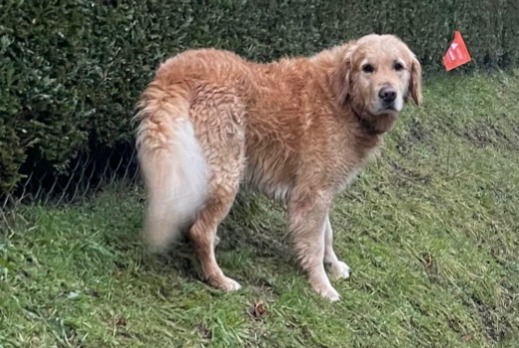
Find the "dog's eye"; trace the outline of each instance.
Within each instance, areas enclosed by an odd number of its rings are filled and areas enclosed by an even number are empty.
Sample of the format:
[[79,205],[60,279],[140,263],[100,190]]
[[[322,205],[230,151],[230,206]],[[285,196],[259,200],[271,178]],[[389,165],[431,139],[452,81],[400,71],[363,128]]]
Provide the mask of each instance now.
[[404,66],[399,62],[395,62],[394,64],[394,68],[396,71],[400,71],[404,69]]
[[375,70],[373,65],[372,65],[368,63],[369,64],[364,64],[362,67],[362,71],[366,73],[371,73]]

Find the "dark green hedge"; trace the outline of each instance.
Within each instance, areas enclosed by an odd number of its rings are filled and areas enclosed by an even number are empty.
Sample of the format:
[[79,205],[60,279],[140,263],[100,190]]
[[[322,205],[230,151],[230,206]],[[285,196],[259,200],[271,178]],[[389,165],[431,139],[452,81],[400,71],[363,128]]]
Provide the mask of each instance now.
[[129,121],[137,95],[149,79],[158,62],[168,56],[188,48],[211,46],[231,49],[247,57],[262,61],[286,55],[305,54],[371,32],[394,32],[408,42],[428,70],[441,70],[441,58],[456,28],[461,30],[475,59],[472,68],[513,66],[519,64],[519,2],[515,0],[445,0],[431,1],[397,0],[308,1],[216,0],[207,1],[109,0],[41,0],[37,1],[1,0],[0,8],[0,193],[10,191],[27,174],[35,168],[55,174],[68,173],[71,163],[79,154],[101,149],[110,149],[131,140]]

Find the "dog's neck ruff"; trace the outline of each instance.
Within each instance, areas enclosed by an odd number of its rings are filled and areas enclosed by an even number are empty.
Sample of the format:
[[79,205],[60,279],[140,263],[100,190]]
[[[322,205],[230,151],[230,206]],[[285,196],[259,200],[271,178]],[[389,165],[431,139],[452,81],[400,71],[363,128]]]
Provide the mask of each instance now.
[[[363,109],[359,110],[353,105],[351,105],[351,109],[356,119],[359,123],[360,127],[364,132],[366,134],[370,136],[379,136],[384,134],[388,130],[382,130],[377,127],[377,122],[376,117],[384,117],[382,116],[377,116],[370,114]],[[363,114],[365,115],[363,118]]]

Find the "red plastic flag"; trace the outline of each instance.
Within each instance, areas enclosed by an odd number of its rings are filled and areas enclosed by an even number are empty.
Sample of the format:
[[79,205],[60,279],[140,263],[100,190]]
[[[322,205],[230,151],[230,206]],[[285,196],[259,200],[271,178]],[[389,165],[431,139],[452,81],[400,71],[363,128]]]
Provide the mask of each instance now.
[[443,58],[443,63],[447,71],[453,70],[458,67],[471,61],[471,57],[469,53],[465,43],[459,31],[455,31],[453,40]]

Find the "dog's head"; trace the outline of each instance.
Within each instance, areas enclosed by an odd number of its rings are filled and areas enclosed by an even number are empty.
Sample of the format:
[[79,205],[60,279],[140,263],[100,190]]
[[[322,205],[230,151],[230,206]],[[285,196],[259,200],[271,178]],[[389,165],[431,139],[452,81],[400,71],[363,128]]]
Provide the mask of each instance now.
[[363,37],[355,41],[348,43],[336,52],[341,55],[331,77],[332,87],[341,106],[349,104],[358,115],[374,122],[378,119],[387,118],[394,120],[409,99],[413,100],[416,105],[420,105],[422,97],[421,90],[421,65],[407,45],[393,35],[381,35],[372,34]]

